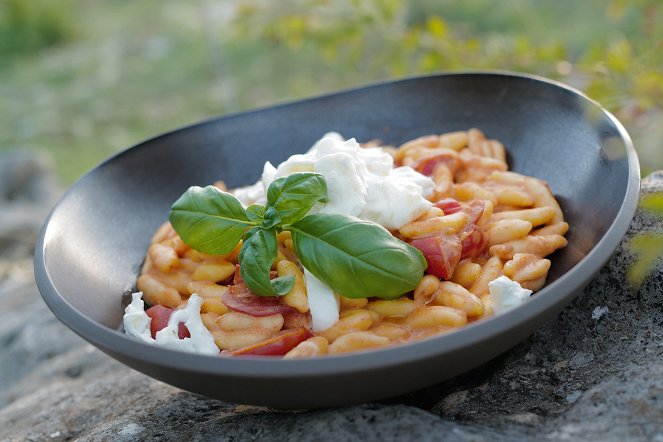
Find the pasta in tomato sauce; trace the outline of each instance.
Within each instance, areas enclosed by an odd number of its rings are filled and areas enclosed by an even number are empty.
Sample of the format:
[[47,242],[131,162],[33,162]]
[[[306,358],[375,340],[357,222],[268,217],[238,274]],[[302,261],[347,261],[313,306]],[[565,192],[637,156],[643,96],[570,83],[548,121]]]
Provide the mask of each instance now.
[[[497,281],[505,281],[525,293],[520,302],[544,286],[551,263],[547,256],[566,245],[565,234],[569,227],[553,194],[544,181],[508,170],[505,148],[499,141],[487,138],[478,128],[437,135],[428,135],[409,141],[398,147],[384,147],[393,157],[394,166],[406,166],[433,180],[434,188],[427,197],[430,207],[413,220],[390,230],[395,237],[420,250],[428,266],[416,289],[397,299],[352,298],[336,295],[337,320],[325,330],[313,330],[304,269],[296,253],[291,232],[283,231],[277,234],[278,252],[271,270],[271,277],[293,277],[293,286],[282,298],[260,297],[253,294],[242,280],[239,270],[239,256],[242,243],[225,255],[212,255],[195,250],[184,242],[167,221],[153,235],[136,287],[149,305],[175,309],[182,309],[192,295],[201,298],[200,316],[222,355],[268,355],[298,358],[351,352],[399,344],[458,329],[472,322],[501,312],[510,306],[492,285]],[[148,309],[153,329],[166,322]],[[222,181],[214,185],[225,191]]]

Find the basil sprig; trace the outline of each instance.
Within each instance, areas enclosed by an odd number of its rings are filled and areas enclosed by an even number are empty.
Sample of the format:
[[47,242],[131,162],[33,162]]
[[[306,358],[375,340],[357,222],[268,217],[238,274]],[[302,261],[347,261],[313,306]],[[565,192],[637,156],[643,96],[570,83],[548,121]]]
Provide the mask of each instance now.
[[278,254],[277,232],[284,230],[291,231],[296,253],[304,267],[339,294],[351,298],[376,297],[384,299],[394,299],[415,288],[421,279],[426,266],[426,261],[420,251],[396,238],[380,225],[346,215],[318,214],[306,215],[314,206],[327,201],[327,186],[323,176],[313,173],[295,173],[274,181],[268,188],[266,206],[252,205],[245,209],[233,195],[210,186],[204,188],[192,187],[173,204],[169,216],[170,223],[185,243],[197,250],[211,254],[226,254],[233,250],[240,240],[244,240],[239,256],[241,276],[251,291],[262,296],[279,296],[288,293],[294,284],[293,275],[270,279],[270,270]]

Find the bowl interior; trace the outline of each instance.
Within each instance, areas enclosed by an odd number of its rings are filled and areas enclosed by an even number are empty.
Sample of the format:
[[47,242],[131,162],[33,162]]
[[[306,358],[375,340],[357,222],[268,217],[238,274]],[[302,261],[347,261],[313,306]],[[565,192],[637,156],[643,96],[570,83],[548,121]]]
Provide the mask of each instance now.
[[152,233],[166,218],[171,203],[191,185],[206,185],[222,178],[230,187],[254,183],[258,179],[265,160],[277,164],[292,154],[304,152],[323,134],[333,130],[362,141],[377,139],[396,145],[417,136],[477,127],[506,145],[511,170],[546,180],[562,205],[566,219],[572,227],[568,234],[569,246],[554,255],[548,283],[553,282],[582,259],[605,233],[615,218],[624,198],[629,171],[627,157],[620,131],[607,116],[569,90],[527,78],[496,75],[453,75],[419,79],[374,86],[302,102],[210,121],[154,138],[122,153],[84,177],[68,194],[53,213],[46,232],[46,262],[52,282],[71,305],[83,314],[112,329],[120,328],[122,315],[121,298],[123,293],[132,289]]
[[[126,337],[110,336],[122,326],[122,294],[135,289],[135,282],[152,234],[166,218],[171,204],[191,185],[204,186],[221,179],[231,187],[250,184],[258,180],[265,160],[278,164],[292,154],[305,152],[323,134],[331,130],[362,141],[376,139],[395,145],[425,134],[480,128],[487,136],[504,142],[511,170],[546,180],[558,199],[571,228],[567,236],[570,245],[553,255],[548,285],[582,270],[572,282],[556,285],[564,293],[545,293],[558,310],[598,270],[615,248],[635,210],[639,172],[636,156],[624,129],[605,110],[573,90],[538,78],[497,73],[466,73],[417,78],[380,84],[294,103],[207,121],[150,139],[110,159],[76,183],[54,209],[43,230],[36,258],[37,281],[46,301],[63,322],[106,351],[141,370],[176,384],[178,377],[153,370],[144,354],[160,355],[173,352],[148,349]],[[491,356],[473,357],[466,363],[459,362],[444,373],[437,370],[430,352],[444,352],[446,347],[427,347],[423,343],[417,350],[420,357],[428,358],[430,377],[408,387],[423,386],[477,365]],[[501,352],[533,330],[522,326],[516,331],[506,320],[496,324],[485,336],[509,336],[500,348]],[[570,272],[611,231],[612,237],[595,262]],[[353,401],[389,395],[372,385],[372,390],[356,395]],[[520,325],[541,310],[522,308],[517,321]],[[358,370],[372,362],[360,356],[351,356]],[[215,364],[199,362],[209,358],[192,358],[197,371]],[[223,368],[236,364],[240,373],[249,366],[229,361]],[[407,350],[393,348],[392,355],[404,355]],[[252,403],[265,402],[256,392]],[[340,396],[327,404],[344,403]],[[487,325],[479,323],[471,327],[476,331]],[[367,374],[355,380],[369,383]],[[284,401],[285,405],[312,403]],[[337,389],[331,381],[323,388]],[[100,345],[105,339],[113,344]],[[238,387],[237,397],[244,397]]]

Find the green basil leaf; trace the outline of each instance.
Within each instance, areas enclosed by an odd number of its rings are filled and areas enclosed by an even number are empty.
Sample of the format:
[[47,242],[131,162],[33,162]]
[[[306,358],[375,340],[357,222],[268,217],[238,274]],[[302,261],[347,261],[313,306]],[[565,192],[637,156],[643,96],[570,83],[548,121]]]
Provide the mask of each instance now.
[[294,285],[295,279],[294,275],[285,275],[271,280],[270,282],[277,296],[281,296],[285,295],[291,291]]
[[223,254],[230,253],[238,243],[248,228],[256,224],[249,220],[241,203],[232,194],[224,192],[213,186],[204,187],[192,186],[172,205],[169,215],[169,220],[175,230],[186,244],[199,251],[210,254]]
[[247,217],[250,221],[258,222],[262,222],[266,208],[260,205],[255,204],[250,206],[246,209],[246,213]]
[[286,177],[279,178],[273,181],[268,189],[267,196],[268,204],[274,207],[279,213],[283,224],[291,224],[301,219],[317,202],[327,202],[327,185],[323,176],[315,173],[301,172],[303,173],[294,173]]
[[273,263],[277,256],[278,250],[278,246],[275,229],[259,229],[252,234],[244,243],[239,255],[240,273],[244,281],[250,290],[254,293],[261,296],[279,296],[287,294],[292,288],[294,284],[294,277],[290,275],[270,280],[270,270]]
[[384,299],[394,299],[415,288],[419,284],[427,264],[420,251],[396,238],[388,231],[380,225],[346,215],[314,214],[303,218],[289,227],[296,252],[302,263],[310,272],[338,293],[348,298],[378,297]]
[[269,229],[281,223],[281,218],[279,212],[273,207],[268,207],[264,214],[262,225],[263,229]]
[[[246,231],[246,232],[243,237],[243,240],[246,241],[255,233],[259,231],[262,228],[259,226],[255,226]],[[241,253],[241,248],[240,251]]]

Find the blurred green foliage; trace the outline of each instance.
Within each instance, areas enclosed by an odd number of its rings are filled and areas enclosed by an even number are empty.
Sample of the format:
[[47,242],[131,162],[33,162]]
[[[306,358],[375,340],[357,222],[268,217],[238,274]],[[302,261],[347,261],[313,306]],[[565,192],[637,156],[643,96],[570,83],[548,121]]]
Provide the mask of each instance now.
[[651,194],[642,197],[640,203],[640,207],[656,216],[663,218],[663,194],[659,193]]
[[[295,94],[409,75],[461,69],[502,69],[534,73],[562,81],[580,89],[616,114],[632,135],[640,155],[644,175],[663,166],[663,55],[663,3],[658,0],[599,0],[542,2],[523,0],[496,3],[488,0],[459,1],[429,0],[410,2],[403,0],[300,0],[291,2],[247,1],[239,2],[238,12],[224,41],[227,54],[250,53],[252,57],[234,58],[227,70],[233,78],[240,75],[258,87],[238,97],[240,102],[254,98],[256,93],[272,98],[274,93],[264,89],[288,90]],[[287,77],[278,77],[279,72],[288,72]]]
[[[629,242],[629,246],[632,252],[636,254],[638,258],[628,270],[627,277],[630,284],[635,287],[639,287],[660,260],[663,259],[663,234],[659,233],[651,233],[633,237]],[[647,212],[652,216],[663,222],[663,192],[658,192],[645,195],[640,199],[640,208]]]
[[275,50],[279,52],[279,59],[272,58],[273,67],[289,65],[303,66],[301,76],[316,72],[316,77],[342,74],[341,83],[365,75],[372,79],[383,78],[452,69],[477,69],[492,68],[531,72],[573,83],[613,111],[618,112],[627,107],[630,111],[641,112],[663,106],[663,25],[663,4],[659,1],[600,0],[543,2],[519,0],[497,4],[487,0],[460,2],[455,1],[355,0],[335,1],[303,0],[296,2],[242,2],[229,43],[253,48],[265,54]]
[[643,283],[645,279],[655,267],[657,263],[662,258],[663,244],[663,235],[651,233],[637,236],[632,239],[629,244],[631,250],[637,255],[637,259],[632,266],[628,269],[627,277],[631,286],[637,288]]
[[6,64],[16,57],[33,55],[44,49],[58,45],[73,39],[76,34],[76,25],[68,12],[72,9],[67,0],[3,0],[0,4],[0,55],[0,64]]

